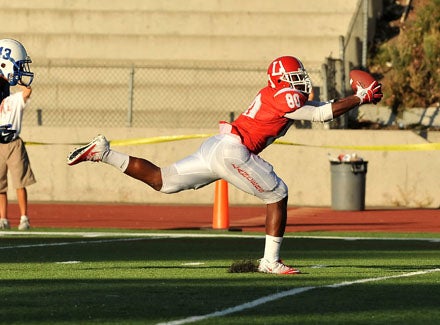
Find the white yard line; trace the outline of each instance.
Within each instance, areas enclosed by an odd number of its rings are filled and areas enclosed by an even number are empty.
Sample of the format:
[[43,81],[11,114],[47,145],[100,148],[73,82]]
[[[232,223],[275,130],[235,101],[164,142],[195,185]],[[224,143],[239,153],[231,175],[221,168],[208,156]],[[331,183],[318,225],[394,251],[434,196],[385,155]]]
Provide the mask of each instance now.
[[225,316],[234,313],[240,312],[244,310],[254,308],[261,305],[283,298],[300,294],[301,293],[315,289],[322,288],[338,288],[363,283],[378,281],[382,281],[390,279],[415,276],[436,272],[440,272],[440,267],[435,269],[432,269],[395,275],[372,278],[361,279],[353,281],[342,282],[329,285],[321,286],[303,287],[295,288],[285,291],[259,298],[255,300],[208,314],[196,316],[192,316],[178,320],[160,323],[156,325],[175,325],[186,324],[204,320],[211,318]]
[[[61,236],[86,238],[117,237],[100,240],[87,240],[71,242],[62,242],[20,245],[6,246],[0,246],[0,250],[19,248],[59,246],[86,244],[107,243],[112,242],[133,241],[147,239],[182,238],[240,238],[263,239],[265,238],[264,234],[260,235],[234,234],[203,233],[199,234],[187,233],[153,233],[143,232],[139,233],[127,232],[40,232],[34,231],[30,232],[16,231],[0,231],[0,236],[9,236],[14,235],[18,237],[23,236],[29,237],[30,236],[40,237],[53,236]],[[376,240],[417,241],[440,242],[440,238],[381,238],[359,237],[343,237],[321,236],[293,236],[285,238],[319,239],[332,240],[345,240],[349,241],[364,240]]]

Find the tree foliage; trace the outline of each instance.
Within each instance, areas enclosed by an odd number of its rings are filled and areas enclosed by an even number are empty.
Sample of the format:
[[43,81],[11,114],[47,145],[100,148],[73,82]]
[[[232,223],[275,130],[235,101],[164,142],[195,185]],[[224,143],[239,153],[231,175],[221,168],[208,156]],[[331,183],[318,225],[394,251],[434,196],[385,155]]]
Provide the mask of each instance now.
[[384,76],[382,80],[384,96],[384,104],[392,107],[394,112],[398,112],[406,108],[417,107],[427,107],[438,104],[440,100],[440,0],[429,0],[425,6],[417,8],[414,18],[401,27],[399,35],[389,42],[381,44],[372,60],[377,72]]

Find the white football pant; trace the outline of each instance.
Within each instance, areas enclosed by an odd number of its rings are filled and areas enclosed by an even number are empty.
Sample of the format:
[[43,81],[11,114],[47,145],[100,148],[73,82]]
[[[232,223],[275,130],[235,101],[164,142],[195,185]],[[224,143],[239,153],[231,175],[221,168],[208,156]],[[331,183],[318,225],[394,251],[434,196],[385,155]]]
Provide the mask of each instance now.
[[259,156],[250,152],[241,142],[238,136],[231,134],[220,134],[209,138],[204,142],[196,152],[169,166],[161,168],[163,185],[160,191],[164,193],[175,193],[183,190],[192,189],[198,189],[219,179],[223,179],[241,190],[257,197],[267,204],[278,202],[287,196],[288,192],[287,186],[275,173],[271,164],[267,162]]

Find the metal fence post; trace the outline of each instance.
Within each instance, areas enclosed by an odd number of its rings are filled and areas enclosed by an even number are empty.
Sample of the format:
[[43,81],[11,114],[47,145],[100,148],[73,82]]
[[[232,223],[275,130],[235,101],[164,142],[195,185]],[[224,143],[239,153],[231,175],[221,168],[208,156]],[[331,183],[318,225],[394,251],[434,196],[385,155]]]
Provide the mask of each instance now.
[[130,70],[129,77],[129,84],[128,82],[129,88],[128,104],[127,115],[127,119],[126,123],[127,127],[131,127],[132,126],[133,114],[133,106],[134,86],[134,75],[135,71],[134,70],[134,66],[132,66]]
[[362,67],[365,68],[367,67],[367,54],[368,34],[368,15],[369,1],[367,0],[363,0],[363,16],[362,14],[363,20],[363,31],[362,54]]
[[36,110],[37,114],[37,125],[40,126],[43,124],[42,115],[42,110],[43,109],[39,108]]
[[329,101],[329,91],[328,72],[328,65],[326,64],[322,64],[321,69],[322,77],[323,81],[322,90],[322,100],[325,101]]
[[[340,49],[340,54],[341,64],[339,64],[339,72],[340,88],[339,86],[340,97],[343,98],[346,96],[346,86],[345,69],[347,64],[346,59],[346,49],[345,40],[344,36],[340,35],[339,39]],[[345,114],[340,117],[341,125],[343,129],[346,129],[348,125],[348,114]]]

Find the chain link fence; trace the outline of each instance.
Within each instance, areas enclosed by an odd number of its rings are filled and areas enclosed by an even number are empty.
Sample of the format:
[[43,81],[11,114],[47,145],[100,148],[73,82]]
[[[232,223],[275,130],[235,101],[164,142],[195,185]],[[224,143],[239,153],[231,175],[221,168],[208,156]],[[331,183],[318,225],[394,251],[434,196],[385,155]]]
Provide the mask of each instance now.
[[[35,75],[32,99],[23,120],[23,126],[85,127],[128,127],[151,128],[215,128],[219,120],[231,120],[247,108],[260,88],[266,86],[266,69],[214,65],[192,67],[148,66],[97,66],[93,65],[81,66],[62,65],[58,66],[32,66]],[[313,67],[308,69],[315,84],[322,84],[321,70]],[[319,92],[319,87],[314,88]]]

